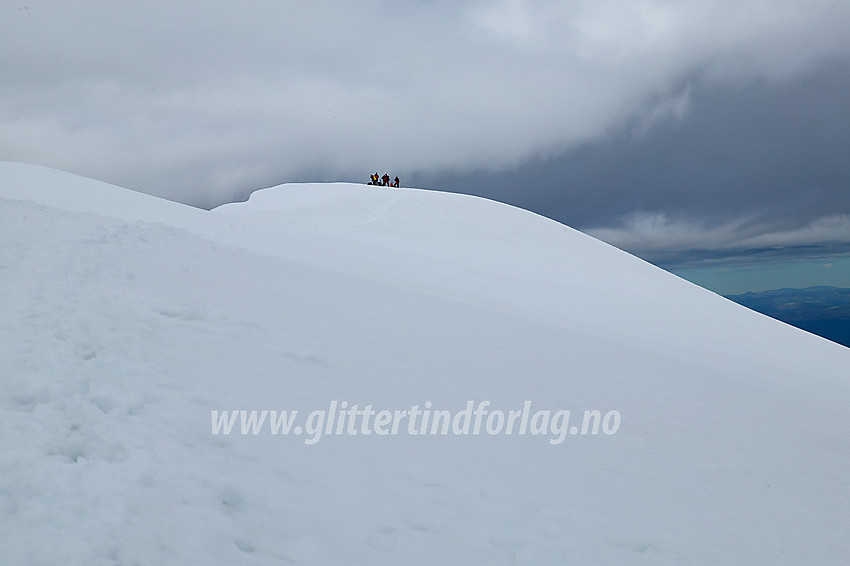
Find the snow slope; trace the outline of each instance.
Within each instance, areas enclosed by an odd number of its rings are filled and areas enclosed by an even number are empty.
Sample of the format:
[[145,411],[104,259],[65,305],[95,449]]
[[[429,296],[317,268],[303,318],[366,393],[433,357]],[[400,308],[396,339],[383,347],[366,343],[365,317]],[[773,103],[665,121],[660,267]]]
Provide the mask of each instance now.
[[[202,211],[63,173],[0,162],[0,564],[838,564],[850,551],[848,418],[850,350],[754,313],[564,226],[515,208],[468,196],[352,185],[286,185],[256,192],[248,202]],[[412,435],[330,434],[309,445],[305,435],[255,434],[212,434],[211,410],[299,410],[299,419],[336,401],[394,411],[426,406],[458,412],[471,400],[508,413],[530,400],[535,409],[620,411],[621,425],[614,435],[567,435],[557,444],[555,434]]]

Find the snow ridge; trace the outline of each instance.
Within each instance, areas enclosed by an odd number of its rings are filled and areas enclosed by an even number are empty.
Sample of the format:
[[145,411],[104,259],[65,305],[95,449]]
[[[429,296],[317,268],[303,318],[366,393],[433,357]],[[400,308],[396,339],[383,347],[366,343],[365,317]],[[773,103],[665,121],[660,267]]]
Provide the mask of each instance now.
[[[248,202],[203,211],[59,172],[0,162],[0,547],[5,564],[145,564],[150,563],[345,564],[761,564],[840,563],[849,550],[846,504],[850,491],[840,472],[848,468],[848,350],[744,309],[572,229],[512,207],[462,195],[339,184],[286,185],[256,192]],[[334,403],[389,411],[427,406],[457,412],[486,399],[490,412],[532,406],[556,411],[617,410],[623,419],[615,435],[568,436],[556,446],[544,435],[329,435],[309,446],[302,435],[212,434],[211,411],[315,411]]]

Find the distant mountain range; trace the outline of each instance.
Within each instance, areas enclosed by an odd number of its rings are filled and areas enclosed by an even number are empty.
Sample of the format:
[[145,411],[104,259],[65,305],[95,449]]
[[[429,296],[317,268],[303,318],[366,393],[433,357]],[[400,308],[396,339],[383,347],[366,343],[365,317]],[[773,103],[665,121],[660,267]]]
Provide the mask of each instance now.
[[828,286],[816,286],[803,289],[791,289],[787,288],[754,293],[750,292],[739,295],[729,295],[728,298],[746,307],[843,345],[850,347],[850,289]]

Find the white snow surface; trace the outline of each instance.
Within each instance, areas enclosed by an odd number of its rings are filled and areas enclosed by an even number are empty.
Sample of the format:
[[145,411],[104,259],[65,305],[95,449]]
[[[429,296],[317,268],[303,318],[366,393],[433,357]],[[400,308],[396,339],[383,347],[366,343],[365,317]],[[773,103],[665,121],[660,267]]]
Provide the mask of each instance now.
[[[519,209],[470,196],[349,184],[287,184],[253,193],[249,201],[204,211],[61,172],[0,162],[0,563],[12,565],[261,564],[473,565],[548,564],[730,565],[841,564],[850,553],[850,386],[850,350],[752,312],[563,225]],[[396,435],[326,435],[310,446],[303,435],[212,433],[211,410],[299,410],[298,421],[335,401],[393,411],[431,403],[434,410],[461,411],[471,399],[507,413],[531,400],[534,409],[571,410],[576,421],[585,410],[619,411],[622,423],[615,434],[569,435],[556,445],[551,434],[409,435],[405,429]]]

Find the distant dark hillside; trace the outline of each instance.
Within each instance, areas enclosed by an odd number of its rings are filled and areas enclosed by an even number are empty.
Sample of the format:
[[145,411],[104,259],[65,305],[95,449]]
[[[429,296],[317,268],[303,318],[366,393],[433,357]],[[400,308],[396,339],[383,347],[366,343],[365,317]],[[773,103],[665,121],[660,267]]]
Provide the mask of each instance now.
[[729,296],[726,297],[742,305],[812,333],[846,346],[850,347],[850,289],[837,287],[820,286],[801,289],[783,289]]

